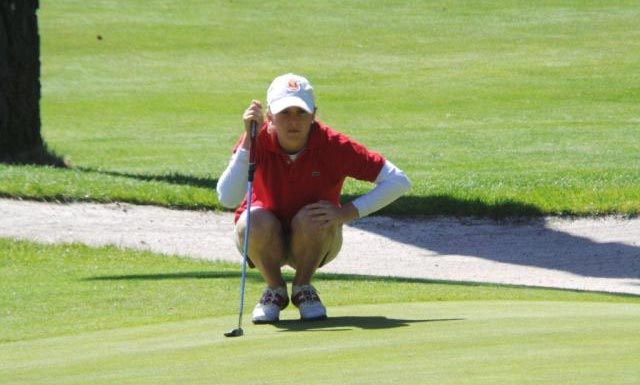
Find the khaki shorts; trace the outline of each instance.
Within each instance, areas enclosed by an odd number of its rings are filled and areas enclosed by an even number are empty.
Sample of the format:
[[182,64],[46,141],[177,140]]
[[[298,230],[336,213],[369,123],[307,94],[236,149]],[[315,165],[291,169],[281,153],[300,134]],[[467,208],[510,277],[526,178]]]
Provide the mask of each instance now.
[[[330,246],[329,252],[325,255],[324,259],[320,263],[319,268],[327,264],[336,258],[340,251],[342,246],[343,238],[343,233],[342,226],[336,227],[336,233]],[[292,258],[289,246],[290,244],[290,233],[285,232],[285,246],[287,250],[284,258],[281,262],[281,267],[286,265],[294,268],[292,261]],[[244,254],[243,245],[241,242],[236,242],[236,246],[240,254],[242,255]],[[248,263],[251,268],[254,268],[255,266],[249,257]]]

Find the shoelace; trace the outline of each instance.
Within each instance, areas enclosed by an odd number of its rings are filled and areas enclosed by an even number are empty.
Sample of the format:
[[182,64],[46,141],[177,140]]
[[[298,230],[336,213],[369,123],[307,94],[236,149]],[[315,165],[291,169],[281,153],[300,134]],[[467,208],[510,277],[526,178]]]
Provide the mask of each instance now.
[[320,300],[319,296],[316,289],[310,285],[305,285],[294,295],[293,302],[298,305],[305,302],[319,302]]
[[272,303],[282,308],[287,301],[287,298],[279,294],[275,289],[267,288],[264,292],[260,302],[265,305],[271,303]]

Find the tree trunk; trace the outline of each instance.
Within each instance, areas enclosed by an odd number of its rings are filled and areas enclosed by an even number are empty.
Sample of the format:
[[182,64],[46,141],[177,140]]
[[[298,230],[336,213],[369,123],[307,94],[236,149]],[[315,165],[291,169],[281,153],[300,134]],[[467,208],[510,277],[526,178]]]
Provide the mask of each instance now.
[[61,159],[48,152],[41,136],[40,103],[40,46],[37,19],[38,0],[0,0],[0,162],[11,163],[21,163],[63,165]]

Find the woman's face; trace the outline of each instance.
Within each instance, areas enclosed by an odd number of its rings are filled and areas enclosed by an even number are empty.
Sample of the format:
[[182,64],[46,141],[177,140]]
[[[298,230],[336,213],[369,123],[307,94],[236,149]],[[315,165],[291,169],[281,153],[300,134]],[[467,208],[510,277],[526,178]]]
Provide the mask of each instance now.
[[276,114],[272,114],[269,112],[268,116],[270,123],[270,128],[275,130],[279,143],[285,152],[290,153],[296,153],[302,150],[305,146],[308,139],[312,124],[315,118],[315,113],[310,113],[299,107],[289,107]]

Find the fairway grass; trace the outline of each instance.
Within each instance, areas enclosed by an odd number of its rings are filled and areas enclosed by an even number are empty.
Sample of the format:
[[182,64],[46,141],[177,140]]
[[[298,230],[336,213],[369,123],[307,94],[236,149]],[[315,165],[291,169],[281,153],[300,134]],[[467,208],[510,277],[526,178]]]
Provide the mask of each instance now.
[[[383,210],[386,214],[463,215],[496,216],[638,214],[640,210],[640,169],[638,165],[640,98],[640,35],[637,27],[640,11],[636,1],[609,2],[578,0],[558,3],[514,1],[472,2],[336,1],[298,2],[294,8],[286,1],[255,2],[142,0],[98,2],[58,0],[42,2],[38,15],[41,35],[42,133],[49,147],[75,165],[68,170],[0,165],[0,196],[51,201],[119,201],[177,207],[221,209],[213,190],[241,130],[241,113],[252,99],[263,99],[269,83],[275,76],[291,71],[307,75],[317,92],[319,119],[384,155],[406,172],[414,184],[411,193]],[[371,186],[348,181],[344,189],[349,199],[366,192]]]
[[0,344],[0,376],[5,384],[236,384],[592,384],[635,384],[640,377],[637,358],[640,354],[640,336],[637,332],[640,304],[585,303],[529,301],[475,301],[436,303],[405,303],[335,307],[330,309],[330,320],[314,323],[299,323],[293,311],[284,311],[285,319],[278,325],[245,325],[245,337],[225,338],[222,333],[236,326],[236,317],[226,316],[102,331]]

